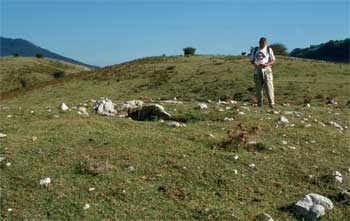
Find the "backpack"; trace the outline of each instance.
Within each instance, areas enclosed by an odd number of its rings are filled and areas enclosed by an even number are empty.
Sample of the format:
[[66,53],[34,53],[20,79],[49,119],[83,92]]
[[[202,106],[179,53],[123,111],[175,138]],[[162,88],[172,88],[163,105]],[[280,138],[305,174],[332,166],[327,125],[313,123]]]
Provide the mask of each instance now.
[[[255,60],[255,56],[257,51],[259,47],[255,47],[253,55],[253,56]],[[267,52],[269,55],[271,47],[269,46],[267,46]],[[269,60],[270,60],[270,59],[269,58]]]

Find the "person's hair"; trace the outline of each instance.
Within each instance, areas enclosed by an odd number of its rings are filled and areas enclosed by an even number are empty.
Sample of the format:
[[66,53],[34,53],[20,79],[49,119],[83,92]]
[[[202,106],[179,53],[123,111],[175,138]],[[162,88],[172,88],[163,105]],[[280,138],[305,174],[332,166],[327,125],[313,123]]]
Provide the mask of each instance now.
[[262,42],[266,42],[266,38],[265,37],[261,37],[259,41]]

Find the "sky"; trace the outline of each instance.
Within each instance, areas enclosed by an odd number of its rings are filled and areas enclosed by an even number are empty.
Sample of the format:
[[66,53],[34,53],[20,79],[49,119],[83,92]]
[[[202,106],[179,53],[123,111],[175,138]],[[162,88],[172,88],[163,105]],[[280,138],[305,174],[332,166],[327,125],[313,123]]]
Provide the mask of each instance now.
[[300,48],[325,42],[329,40],[338,40],[348,38],[350,31],[350,1],[346,0],[0,0],[1,16],[1,36],[11,38],[21,38],[29,41],[41,47],[70,58],[94,65],[103,66],[115,64],[147,56],[170,55],[182,54],[183,47],[191,46],[197,48],[197,54],[239,54],[257,45],[261,36],[267,37],[268,43],[284,43],[290,52],[293,48]]

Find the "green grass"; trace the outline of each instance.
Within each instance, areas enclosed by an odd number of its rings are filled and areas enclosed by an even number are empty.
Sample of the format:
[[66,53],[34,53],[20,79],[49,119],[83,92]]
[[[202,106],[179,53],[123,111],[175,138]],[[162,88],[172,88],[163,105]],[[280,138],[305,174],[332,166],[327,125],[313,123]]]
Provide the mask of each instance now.
[[[3,219],[13,220],[18,219],[88,220],[105,219],[184,219],[253,220],[258,213],[265,212],[271,214],[275,220],[295,220],[294,216],[284,209],[305,194],[312,192],[331,197],[336,207],[325,216],[326,220],[346,220],[350,215],[349,205],[337,204],[334,197],[342,189],[350,186],[350,174],[346,171],[350,168],[349,129],[342,133],[330,126],[321,126],[318,122],[336,121],[343,126],[350,126],[349,111],[345,104],[350,94],[348,84],[350,65],[286,58],[280,58],[278,64],[274,67],[276,92],[278,99],[277,111],[301,111],[303,116],[285,115],[295,127],[272,126],[280,114],[269,114],[268,109],[249,106],[249,102],[254,92],[246,89],[253,87],[252,68],[244,57],[222,56],[195,56],[191,57],[159,57],[143,59],[110,67],[87,73],[80,79],[72,79],[62,84],[32,91],[26,95],[2,101],[0,132],[7,134],[8,138],[1,138],[0,156],[6,156],[11,165],[1,167],[1,215]],[[163,105],[175,118],[187,120],[186,127],[172,128],[158,121],[133,121],[128,119],[103,117],[90,113],[89,117],[79,116],[74,109],[67,113],[59,112],[58,105],[63,101],[71,107],[105,95],[116,102],[147,96],[158,102],[156,98],[177,98],[185,104]],[[262,143],[267,148],[260,151],[247,150],[243,147],[224,149],[218,147],[229,140],[227,131],[232,130],[234,134],[240,133],[239,124],[248,131],[248,138]],[[82,170],[79,163],[90,160],[108,163],[112,167],[96,176]],[[216,101],[222,98],[234,98],[241,101],[236,105],[225,105],[209,104],[208,111],[195,110],[197,99],[211,99]],[[344,183],[340,184],[323,180],[325,176],[331,175],[336,169],[344,175]],[[339,104],[336,108],[325,107],[326,97],[335,97]],[[48,188],[39,186],[39,180],[49,176],[53,182]],[[312,97],[310,109],[302,107],[304,96]],[[83,210],[84,203],[90,203],[91,209]],[[234,117],[235,121],[223,121],[224,117]],[[249,167],[250,163],[256,164],[256,170]],[[310,123],[312,128],[304,128],[305,123]],[[34,143],[31,136],[35,136],[39,139]],[[288,141],[288,145],[281,145],[282,140]],[[48,106],[52,108],[52,113],[45,110]],[[238,111],[244,111],[246,115],[238,115]],[[288,102],[291,107],[279,105]],[[301,123],[302,118],[308,118],[307,122]],[[247,102],[248,112],[242,102]],[[287,147],[295,145],[296,151]],[[240,155],[236,161],[234,155]],[[217,108],[224,108],[224,113]],[[258,128],[254,133],[251,128]],[[132,172],[130,166],[136,168]],[[97,188],[90,192],[91,187]]]
[[89,70],[90,69],[79,65],[73,64],[66,62],[53,59],[46,58],[24,57],[0,57],[0,92],[4,92],[17,89],[21,89],[23,86],[20,81],[26,81],[26,87],[34,85],[41,82],[45,82],[54,78],[53,74],[58,71],[62,71],[68,75],[72,73],[80,72]]

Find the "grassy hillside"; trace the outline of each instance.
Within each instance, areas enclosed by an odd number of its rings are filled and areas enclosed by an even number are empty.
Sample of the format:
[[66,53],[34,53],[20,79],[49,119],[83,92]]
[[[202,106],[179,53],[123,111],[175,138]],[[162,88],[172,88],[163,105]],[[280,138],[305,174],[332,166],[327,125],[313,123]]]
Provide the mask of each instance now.
[[20,81],[25,81],[27,87],[37,84],[41,82],[46,82],[54,78],[53,74],[58,71],[62,71],[69,76],[69,74],[89,70],[89,68],[82,66],[52,59],[47,58],[23,57],[0,57],[0,92],[4,92],[24,88]]
[[[267,212],[276,220],[296,220],[287,207],[305,194],[315,192],[331,198],[335,205],[334,209],[326,214],[326,220],[346,220],[350,215],[349,204],[342,205],[336,202],[336,195],[344,188],[349,188],[350,184],[349,111],[346,102],[350,95],[349,82],[350,65],[281,57],[273,68],[278,106],[273,113],[265,107],[259,108],[250,105],[254,93],[251,67],[247,58],[230,56],[208,56],[146,58],[85,73],[55,85],[42,88],[17,97],[1,101],[0,131],[8,136],[1,139],[0,156],[4,156],[11,165],[1,167],[1,215],[3,219],[84,219],[88,220],[105,219],[147,219],[254,220],[257,214]],[[103,96],[108,97],[116,103],[132,99],[152,100],[161,104],[176,118],[186,120],[186,127],[173,128],[159,121],[135,121],[124,118],[101,117],[91,112],[91,99],[97,99]],[[63,101],[70,107],[85,105],[89,108],[89,117],[78,115],[76,109],[63,113],[57,107]],[[105,166],[105,170],[96,175],[88,171],[86,164],[97,162]],[[244,146],[237,137],[243,131],[247,131],[248,140],[257,141],[260,145]],[[207,111],[196,110],[197,100],[212,99]],[[164,104],[157,98],[166,99],[176,97],[184,104]],[[334,171],[342,172],[344,179],[343,183],[334,182],[332,175]],[[39,186],[39,180],[49,176],[53,182],[47,187]],[[327,97],[333,97],[339,104],[331,108],[326,106]],[[237,100],[237,104],[217,104],[218,99]],[[289,124],[278,123],[277,118],[283,115],[289,119]],[[343,127],[342,131],[330,125],[328,121],[335,121]],[[304,100],[311,103],[311,108],[303,107]],[[233,121],[224,121],[225,117],[233,118]],[[82,209],[86,203],[90,205],[89,209]]]

